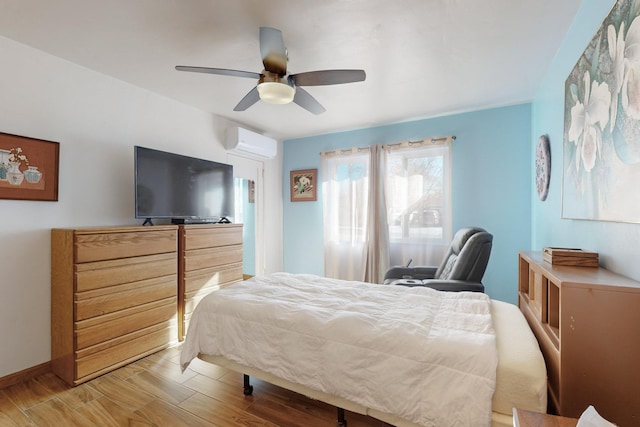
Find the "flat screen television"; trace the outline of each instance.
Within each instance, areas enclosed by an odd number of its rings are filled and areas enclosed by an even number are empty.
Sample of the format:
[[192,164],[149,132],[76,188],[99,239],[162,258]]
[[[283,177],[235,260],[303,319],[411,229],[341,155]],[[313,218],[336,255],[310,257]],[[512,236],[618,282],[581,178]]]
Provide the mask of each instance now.
[[170,219],[175,223],[191,223],[228,222],[228,217],[233,217],[234,201],[234,186],[232,165],[166,152],[135,145],[134,165],[135,177],[135,218],[145,219],[145,224],[156,218]]

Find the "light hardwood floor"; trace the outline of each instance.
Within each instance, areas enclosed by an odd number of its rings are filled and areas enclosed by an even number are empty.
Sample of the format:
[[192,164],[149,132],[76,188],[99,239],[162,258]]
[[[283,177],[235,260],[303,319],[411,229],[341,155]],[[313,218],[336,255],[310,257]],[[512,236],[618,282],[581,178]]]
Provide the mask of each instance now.
[[[0,427],[11,426],[40,427],[81,426],[120,427],[169,426],[173,427],[190,426],[271,426],[296,426],[315,427],[336,425],[336,408],[252,378],[253,396],[244,396],[242,390],[242,375],[195,359],[184,374],[179,371],[179,346],[157,353],[79,386],[71,388],[53,374],[49,373],[0,391]],[[378,420],[345,411],[349,427],[383,427],[389,425]]]

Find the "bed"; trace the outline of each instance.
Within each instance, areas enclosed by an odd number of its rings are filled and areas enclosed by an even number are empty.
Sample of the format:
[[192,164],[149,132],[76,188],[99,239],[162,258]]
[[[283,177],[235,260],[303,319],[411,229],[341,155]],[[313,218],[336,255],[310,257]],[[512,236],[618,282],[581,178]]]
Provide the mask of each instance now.
[[344,425],[343,409],[371,416],[399,427],[436,426],[511,426],[513,407],[546,412],[546,368],[536,340],[519,310],[513,305],[489,299],[485,294],[466,292],[441,292],[425,287],[388,286],[331,279],[310,275],[278,273],[237,283],[206,296],[194,310],[181,355],[181,364],[183,371],[195,357],[245,374],[245,395],[251,392],[249,375],[335,406],[338,410],[338,425]]

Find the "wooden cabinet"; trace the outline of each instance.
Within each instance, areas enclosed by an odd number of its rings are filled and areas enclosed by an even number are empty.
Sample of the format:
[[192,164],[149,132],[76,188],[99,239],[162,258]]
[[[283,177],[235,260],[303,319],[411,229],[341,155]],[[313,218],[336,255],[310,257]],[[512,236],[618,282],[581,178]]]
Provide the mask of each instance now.
[[204,296],[224,286],[243,280],[242,267],[242,224],[213,224],[211,225],[184,225],[179,227],[179,270],[178,297],[179,339],[183,339],[186,333],[191,315],[195,307]]
[[172,226],[78,229],[53,229],[51,233],[51,364],[53,372],[72,385],[79,384],[166,347],[177,340],[177,226]]
[[620,426],[640,425],[640,370],[638,366],[640,359],[640,283],[602,268],[558,266],[545,262],[540,252],[524,252],[519,254],[519,305],[538,340],[546,362],[548,374],[549,411],[563,416],[578,417],[590,404],[604,417]]

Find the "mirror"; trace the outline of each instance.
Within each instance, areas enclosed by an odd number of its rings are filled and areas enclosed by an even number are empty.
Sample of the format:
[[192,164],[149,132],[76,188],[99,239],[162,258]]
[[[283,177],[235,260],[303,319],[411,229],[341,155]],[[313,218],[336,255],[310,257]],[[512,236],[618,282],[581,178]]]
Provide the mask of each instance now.
[[245,276],[262,275],[265,271],[264,222],[264,188],[263,183],[264,165],[261,161],[227,153],[227,163],[234,165],[235,201],[236,212],[234,222],[243,224],[243,272]]
[[255,214],[256,210],[255,195],[255,181],[236,177],[234,178],[235,196],[235,222],[243,224],[243,274],[245,278],[256,275],[256,227]]

